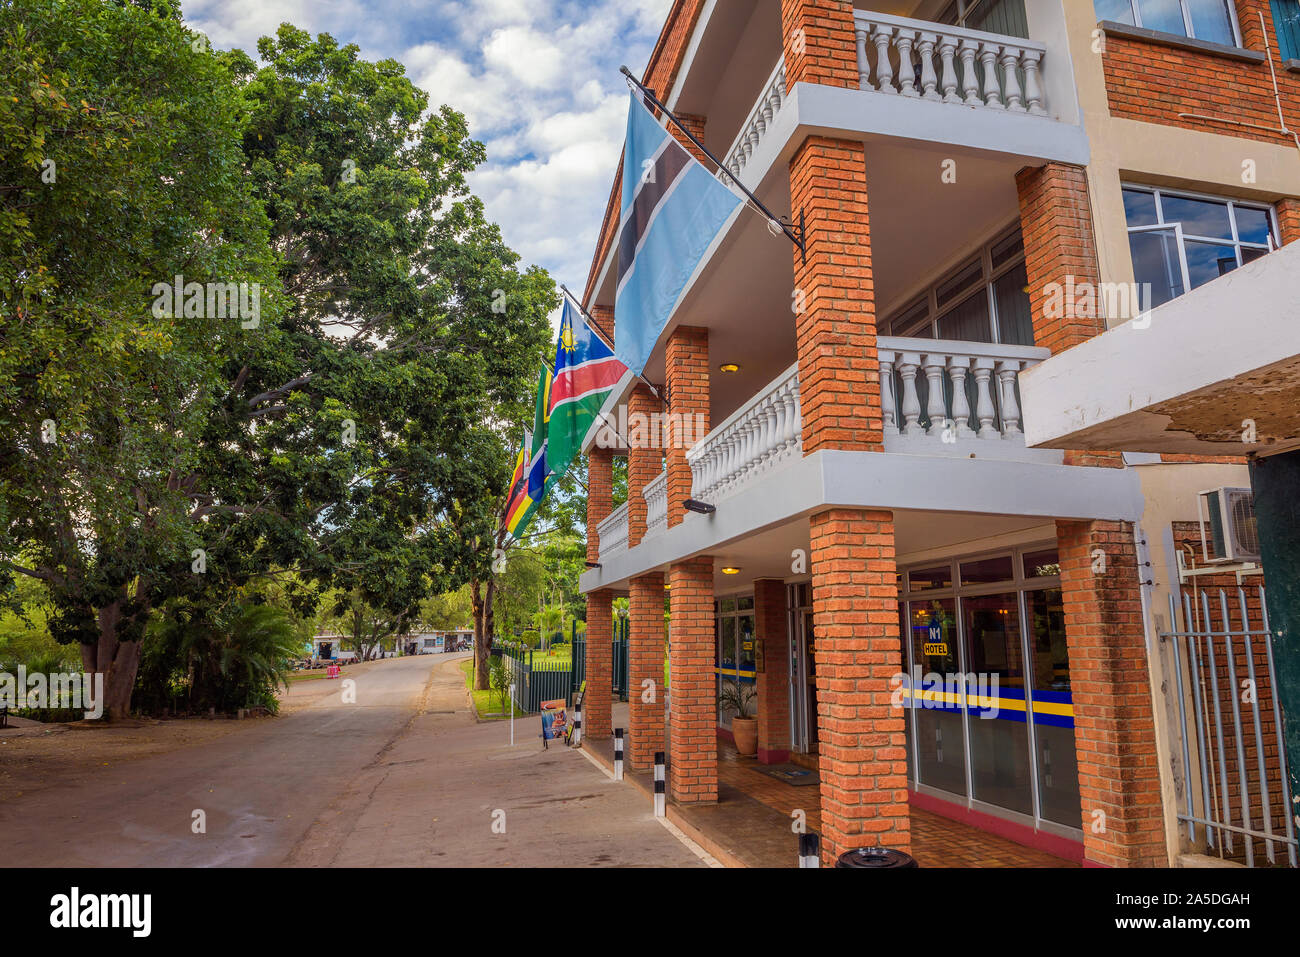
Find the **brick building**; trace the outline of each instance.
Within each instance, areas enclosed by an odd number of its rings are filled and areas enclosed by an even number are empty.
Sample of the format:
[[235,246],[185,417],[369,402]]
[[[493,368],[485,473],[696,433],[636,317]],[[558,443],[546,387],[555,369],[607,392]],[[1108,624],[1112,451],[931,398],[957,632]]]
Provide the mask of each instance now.
[[[1171,720],[1163,658],[1153,653],[1182,585],[1177,554],[1202,489],[1250,485],[1241,457],[1121,452],[1097,443],[1071,448],[1026,446],[1019,374],[1267,255],[1300,230],[1300,81],[1298,4],[1242,0],[932,0],[677,0],[644,80],[766,206],[805,224],[802,251],[748,209],[728,225],[690,282],[645,369],[665,399],[630,381],[609,406],[668,420],[667,441],[610,448],[593,432],[589,446],[588,736],[609,735],[609,610],[613,597],[631,598],[629,759],[635,768],[666,749],[670,798],[683,804],[718,800],[717,743],[731,728],[715,697],[725,681],[756,690],[760,762],[802,762],[819,769],[824,858],[863,844],[909,849],[909,808],[923,807],[1098,866],[1168,865],[1190,849],[1176,812],[1184,731]],[[594,315],[608,320],[616,297],[618,200],[613,193],[584,297]],[[920,676],[976,675],[995,684],[980,701],[924,690]],[[702,412],[712,431],[689,449],[673,440],[673,422]],[[628,501],[614,501],[611,472],[627,456]],[[666,653],[670,689],[658,695]]]

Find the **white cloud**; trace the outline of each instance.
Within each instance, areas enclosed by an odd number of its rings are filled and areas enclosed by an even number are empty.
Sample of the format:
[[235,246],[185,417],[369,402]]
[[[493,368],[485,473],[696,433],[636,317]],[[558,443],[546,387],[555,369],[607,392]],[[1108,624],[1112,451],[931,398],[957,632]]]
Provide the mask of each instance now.
[[356,43],[366,59],[394,58],[406,65],[411,81],[429,93],[432,108],[446,103],[466,114],[473,136],[486,144],[490,160],[470,178],[489,214],[526,263],[537,263],[578,292],[585,282],[622,145],[628,95],[618,66],[644,67],[672,0],[313,0],[191,0],[185,4],[186,21],[221,47],[239,46],[255,56],[256,40],[286,21],[314,33],[328,32],[342,43]]

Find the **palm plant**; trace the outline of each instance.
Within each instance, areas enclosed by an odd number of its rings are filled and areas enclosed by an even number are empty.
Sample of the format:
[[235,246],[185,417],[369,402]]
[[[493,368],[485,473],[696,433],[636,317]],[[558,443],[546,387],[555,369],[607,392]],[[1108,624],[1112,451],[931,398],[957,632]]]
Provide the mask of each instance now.
[[757,697],[756,691],[747,685],[731,681],[724,681],[717,697],[717,701],[720,712],[730,710],[734,712],[734,716],[741,719],[750,719],[754,716],[752,707]]

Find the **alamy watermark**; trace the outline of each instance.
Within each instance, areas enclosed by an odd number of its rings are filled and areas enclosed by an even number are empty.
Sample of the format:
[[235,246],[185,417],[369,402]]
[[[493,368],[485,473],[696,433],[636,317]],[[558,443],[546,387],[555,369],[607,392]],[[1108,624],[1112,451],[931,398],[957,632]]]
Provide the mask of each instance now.
[[689,414],[677,413],[629,413],[627,406],[621,406],[616,415],[604,415],[599,419],[600,425],[596,438],[596,446],[602,449],[691,449],[709,433],[708,418],[704,413]]
[[1129,283],[1077,281],[1075,276],[1067,275],[1064,283],[1050,282],[1043,287],[1044,300],[1042,308],[1043,316],[1047,319],[1104,317],[1115,320],[1137,320],[1135,326],[1144,327],[1150,324],[1150,310],[1144,306],[1152,301],[1152,287],[1150,283]]
[[[984,673],[923,673],[920,665],[913,665],[912,674],[898,673],[890,681],[894,707],[909,707],[930,710],[942,710],[955,708],[977,710],[981,719],[990,720],[997,718],[1000,711],[999,675]],[[934,653],[946,653],[946,644],[943,651]]]
[[28,673],[25,666],[19,665],[16,674],[0,671],[0,706],[11,710],[69,708],[83,710],[85,719],[94,720],[103,716],[103,673]]
[[238,319],[243,329],[250,330],[260,327],[261,286],[257,283],[211,282],[204,283],[194,282],[185,283],[183,276],[177,274],[172,282],[158,282],[152,287],[151,294],[155,297],[151,312],[157,319],[168,317]]

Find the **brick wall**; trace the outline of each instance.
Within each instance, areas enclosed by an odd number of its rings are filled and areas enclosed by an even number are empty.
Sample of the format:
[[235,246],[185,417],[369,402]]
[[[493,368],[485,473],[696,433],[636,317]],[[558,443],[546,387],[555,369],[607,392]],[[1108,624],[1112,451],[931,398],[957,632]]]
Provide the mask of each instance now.
[[811,564],[816,641],[814,649],[816,674],[823,853],[827,864],[855,846],[885,846],[908,852],[910,847],[903,709],[893,707],[890,680],[905,670],[901,653],[892,513],[872,510],[835,509],[811,517]]
[[713,559],[707,555],[671,566],[670,618],[671,652],[669,660],[671,701],[669,790],[672,798],[680,803],[716,802],[718,794],[716,729],[717,723],[715,660],[716,646],[713,587]]
[[612,735],[611,695],[612,679],[612,663],[611,644],[613,636],[612,607],[612,593],[605,589],[587,594],[587,605],[585,653],[585,675],[586,689],[583,712],[585,737],[606,738]]
[[628,652],[630,744],[628,751],[629,765],[634,768],[643,769],[652,767],[655,752],[664,749],[665,731],[663,675],[665,647],[664,608],[664,580],[662,574],[654,573],[632,579],[630,583],[630,635]]
[[[1182,49],[1152,41],[1126,38],[1113,34],[1106,37],[1103,65],[1110,111],[1114,116],[1289,145],[1294,139],[1279,132],[1278,112],[1268,63],[1251,63],[1215,54]],[[1262,11],[1288,128],[1300,124],[1300,77],[1283,68],[1268,0],[1237,0],[1236,6],[1245,48],[1262,53],[1265,47],[1258,16]],[[1178,114],[1198,114],[1237,122],[1217,122]]]
[[[668,421],[665,454],[668,477],[668,526],[674,527],[683,521],[685,514],[684,502],[692,496],[692,476],[682,429],[683,424],[693,430],[696,414],[702,415],[704,423],[709,423],[711,410],[708,329],[682,326],[673,331],[667,344],[666,355],[667,385],[671,417]],[[702,434],[691,433],[693,443],[702,439],[707,430]]]
[[[1164,833],[1156,741],[1133,525],[1121,522],[1057,522],[1066,636],[1075,713],[1075,732],[1086,862],[1108,866],[1166,866],[1168,862]],[[1104,569],[1097,553],[1104,555]]]
[[600,548],[598,526],[612,513],[613,479],[613,457],[612,450],[593,448],[588,457],[587,539],[587,562],[599,562]]
[[1300,238],[1300,199],[1287,197],[1277,202],[1275,207],[1281,235],[1280,239],[1283,244],[1291,243]]
[[859,82],[853,4],[850,0],[781,0],[784,49],[788,88],[799,82],[856,88]]
[[786,603],[786,586],[782,580],[762,579],[755,581],[755,640],[761,651],[762,667],[757,676],[756,687],[758,697],[757,708],[758,761],[767,764],[779,764],[788,760],[790,751],[790,657]]
[[[644,536],[647,525],[647,506],[644,496],[644,488],[662,472],[662,449],[641,447],[628,449],[628,540],[629,548],[636,547]],[[653,421],[650,417],[659,413],[662,408],[662,401],[655,398],[645,386],[638,384],[628,400],[629,421],[635,415],[645,416],[647,422]],[[642,446],[654,443],[644,442]]]
[[864,152],[863,143],[810,136],[799,148],[790,162],[792,209],[805,211],[807,222],[807,258],[795,247],[796,330],[805,456],[825,448],[879,452],[883,447],[883,434]]

